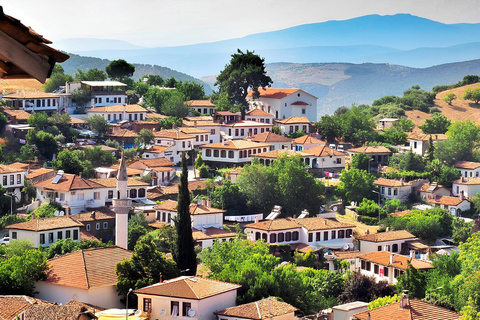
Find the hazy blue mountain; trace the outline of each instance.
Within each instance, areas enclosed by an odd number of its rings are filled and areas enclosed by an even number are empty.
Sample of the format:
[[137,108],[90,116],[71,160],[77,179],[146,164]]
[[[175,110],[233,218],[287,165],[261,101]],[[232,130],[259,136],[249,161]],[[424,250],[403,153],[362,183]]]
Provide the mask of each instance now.
[[478,50],[477,45],[464,45],[468,43],[480,42],[480,24],[445,24],[406,14],[398,14],[389,16],[371,15],[341,21],[331,21],[302,25],[281,30],[250,35],[242,38],[184,46],[123,50],[99,48],[90,45],[81,47],[89,50],[82,49],[80,54],[109,59],[125,59],[130,62],[162,65],[198,77],[218,73],[230,61],[230,56],[238,48],[245,50],[252,50],[264,57],[268,63],[279,62],[305,63],[310,62],[346,62],[350,63],[379,62],[419,67],[427,67],[442,63],[454,62],[477,58]]

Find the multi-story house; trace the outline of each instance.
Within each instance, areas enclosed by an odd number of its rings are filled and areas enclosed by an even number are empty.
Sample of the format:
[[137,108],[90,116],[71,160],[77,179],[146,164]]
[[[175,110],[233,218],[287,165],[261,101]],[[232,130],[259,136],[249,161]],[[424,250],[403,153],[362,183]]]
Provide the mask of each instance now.
[[223,124],[221,128],[226,135],[231,139],[241,139],[246,137],[251,136],[270,131],[272,130],[273,124],[257,122],[258,121],[240,120],[242,121],[237,121],[225,124]]
[[387,200],[398,199],[403,203],[408,201],[408,198],[412,191],[412,183],[407,181],[407,183],[402,180],[392,179],[379,178],[374,181],[374,185],[378,186],[379,188],[380,197]]
[[25,177],[27,173],[28,169],[27,170],[23,168],[19,167],[14,167],[0,164],[0,185],[6,189],[7,193],[15,197],[17,202],[19,202],[21,198],[21,191],[25,184]]
[[99,107],[127,104],[127,96],[125,91],[127,86],[126,84],[116,81],[74,81],[72,82],[67,82],[66,89],[66,94],[70,95],[76,90],[81,88],[89,90],[91,93],[91,101],[87,103],[86,108],[90,108],[95,106]]
[[196,127],[179,127],[178,130],[185,134],[193,136],[195,136],[195,140],[193,144],[193,146],[198,150],[199,146],[209,142],[210,140],[210,131]]
[[317,100],[318,98],[300,89],[259,88],[259,97],[255,99],[253,97],[253,91],[249,91],[247,99],[251,105],[256,102],[257,104],[262,110],[275,116],[276,119],[284,119],[292,117],[306,117],[311,122],[317,121]]
[[345,166],[345,161],[346,153],[344,152],[333,149],[325,145],[321,145],[301,151],[304,153],[313,155],[311,166],[316,169],[321,169],[322,173],[328,172],[333,174],[341,171]]
[[405,151],[412,150],[412,152],[420,155],[425,156],[429,146],[429,142],[431,137],[433,143],[436,143],[438,141],[443,141],[448,139],[448,136],[444,134],[426,134],[414,133],[410,133],[407,138],[409,146],[404,148]]
[[16,109],[20,109],[31,113],[36,112],[45,112],[49,115],[56,113],[60,111],[60,96],[56,94],[48,93],[39,91],[35,92],[28,92],[22,91],[16,93],[2,96],[2,99],[8,101],[7,105]]
[[[181,155],[183,151],[188,151],[193,149],[196,141],[196,137],[194,135],[186,134],[177,129],[169,129],[165,130],[154,132],[155,140],[155,145],[160,146],[169,147],[163,152],[163,156],[169,160],[174,163],[179,163],[181,160]],[[150,158],[156,154],[148,154]]]
[[184,103],[191,109],[197,111],[201,114],[208,114],[213,115],[215,112],[215,104],[214,104],[209,100],[190,100]]
[[361,147],[348,149],[348,153],[353,156],[353,154],[357,153],[361,153],[365,154],[370,157],[369,166],[369,170],[375,170],[380,165],[388,165],[389,158],[392,153],[389,149],[383,146],[369,146],[367,143],[365,146]]
[[299,151],[306,150],[310,148],[317,147],[315,146],[328,145],[325,141],[318,139],[309,135],[304,135],[293,140],[296,150]]
[[174,164],[169,160],[163,157],[158,158],[144,159],[140,159],[130,164],[127,169],[133,169],[142,171],[141,176],[148,174],[152,177],[152,185],[162,185],[169,184],[171,180],[175,178],[176,174]]
[[460,170],[462,176],[466,178],[476,177],[480,177],[480,163],[476,162],[464,161],[457,161],[453,166],[459,170]]
[[250,121],[255,121],[269,124],[274,122],[275,117],[271,114],[261,109],[256,108],[250,110],[246,112],[245,119],[245,120]]
[[290,151],[292,144],[292,139],[289,138],[281,135],[276,134],[270,131],[266,131],[250,137],[245,138],[247,139],[245,140],[262,143],[266,143],[270,144],[270,148],[269,149],[270,151],[275,150],[282,150],[286,148]]
[[306,134],[310,133],[310,129],[311,123],[307,117],[303,116],[298,116],[294,117],[290,117],[285,119],[277,120],[275,121],[276,125],[280,127],[282,135],[283,134],[293,134],[300,130],[303,130]]
[[243,140],[231,140],[227,141],[223,140],[222,142],[213,144],[201,145],[203,160],[213,166],[227,166],[238,165],[251,162],[252,156],[259,153],[266,152],[270,149],[270,144]]
[[374,233],[356,236],[355,238],[359,243],[359,249],[361,253],[368,253],[376,251],[386,251],[394,253],[404,253],[407,247],[407,242],[415,240],[416,237],[407,231],[405,230],[400,230],[396,231],[390,231],[378,233]]
[[121,105],[115,105],[99,107],[95,107],[87,110],[87,115],[89,116],[97,114],[101,116],[110,123],[115,123],[126,120],[131,121],[143,121],[146,117],[147,110],[139,105],[130,105],[125,104]]
[[81,228],[81,232],[86,231],[94,237],[98,239],[102,239],[106,242],[114,239],[115,229],[115,213],[106,207],[102,207],[88,212],[71,215],[71,218],[83,224]]

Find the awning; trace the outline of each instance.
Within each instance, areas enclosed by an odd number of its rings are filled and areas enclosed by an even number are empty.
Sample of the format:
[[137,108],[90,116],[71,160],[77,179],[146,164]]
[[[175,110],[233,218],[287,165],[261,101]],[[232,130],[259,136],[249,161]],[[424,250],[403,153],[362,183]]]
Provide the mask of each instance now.
[[352,239],[350,238],[346,238],[342,239],[338,239],[326,241],[317,241],[315,246],[328,249],[342,249],[342,248],[346,250],[352,248],[353,248]]

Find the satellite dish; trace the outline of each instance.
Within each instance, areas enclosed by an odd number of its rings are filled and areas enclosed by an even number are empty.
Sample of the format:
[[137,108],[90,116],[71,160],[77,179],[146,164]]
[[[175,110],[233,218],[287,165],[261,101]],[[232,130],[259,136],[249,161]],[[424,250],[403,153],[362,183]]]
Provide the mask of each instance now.
[[137,309],[134,314],[134,315],[138,317],[141,316],[142,312],[140,309]]
[[355,206],[355,202],[353,201],[349,204],[351,204],[351,206]]
[[337,212],[338,208],[337,206],[334,206],[333,209],[334,212]]
[[348,250],[349,249],[349,245],[347,244],[346,243],[343,247],[344,250]]
[[162,310],[161,308],[160,315],[161,316],[165,316],[167,311],[164,307]]
[[58,210],[54,212],[55,217],[56,216],[59,216],[59,211]]
[[60,211],[59,215],[62,216],[64,216],[65,212],[64,211]]
[[196,313],[195,310],[190,308],[187,313],[188,316],[190,317],[194,317]]

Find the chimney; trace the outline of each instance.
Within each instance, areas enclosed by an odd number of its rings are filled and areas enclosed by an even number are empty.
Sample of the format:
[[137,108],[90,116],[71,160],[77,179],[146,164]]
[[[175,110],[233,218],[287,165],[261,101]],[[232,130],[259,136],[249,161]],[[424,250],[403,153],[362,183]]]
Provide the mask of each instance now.
[[403,290],[403,292],[400,299],[400,309],[403,309],[407,308],[408,304],[409,297],[408,294],[408,290]]
[[82,172],[78,172],[80,173],[78,174],[80,179],[82,179]]
[[222,139],[222,145],[225,145],[225,139]]
[[255,216],[255,223],[258,223],[259,221],[258,216]]
[[371,320],[371,316],[369,311],[368,310],[366,320]]
[[416,254],[415,250],[410,250],[410,258],[415,258],[415,252]]
[[460,190],[459,194],[460,200],[464,201],[462,200],[466,199],[464,197],[464,190]]
[[273,298],[269,298],[268,301],[268,314],[271,315],[272,314],[271,309],[271,299]]
[[201,200],[201,205],[204,206],[206,206],[206,200],[204,199]]
[[95,211],[92,211],[91,214],[90,218],[91,217],[94,221],[96,218]]
[[193,123],[194,123],[194,127],[197,127],[197,120],[194,120]]
[[126,113],[126,104],[123,104],[123,113]]
[[206,206],[210,208],[211,206],[211,201],[212,200],[208,199],[206,201]]
[[[386,231],[384,232],[389,232],[390,231],[388,226],[387,228],[386,226]],[[398,211],[398,208],[397,209]],[[397,212],[397,211],[396,210],[396,212]]]
[[202,231],[204,234],[206,230],[206,226],[204,223],[202,226]]
[[70,207],[66,207],[65,210],[65,215],[66,217],[70,217],[70,213],[71,211]]
[[162,280],[162,274],[160,271],[159,283],[162,283],[163,278]]
[[391,264],[395,263],[395,254],[391,253],[393,254],[390,254],[389,264],[390,263]]

